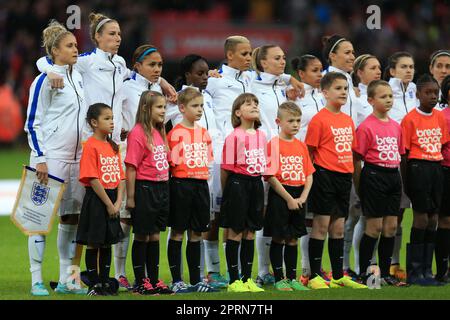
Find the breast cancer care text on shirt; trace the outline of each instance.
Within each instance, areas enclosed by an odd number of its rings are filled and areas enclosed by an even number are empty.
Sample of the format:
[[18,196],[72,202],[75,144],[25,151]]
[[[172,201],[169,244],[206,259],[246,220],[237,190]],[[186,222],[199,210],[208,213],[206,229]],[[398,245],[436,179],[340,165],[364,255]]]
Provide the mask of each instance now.
[[121,166],[118,155],[110,156],[103,156],[101,153],[99,156],[100,161],[100,165],[101,179],[105,184],[114,183],[120,182],[120,166]]
[[433,154],[441,152],[441,148],[442,146],[441,142],[442,136],[442,131],[440,127],[434,127],[436,128],[425,129],[421,130],[416,127],[416,134],[418,138],[418,143],[420,144],[420,148],[425,151],[424,152]]
[[334,128],[332,124],[330,127],[334,142],[336,151],[338,156],[338,163],[345,163],[353,161],[351,151],[352,153],[353,132],[351,126],[336,128]]

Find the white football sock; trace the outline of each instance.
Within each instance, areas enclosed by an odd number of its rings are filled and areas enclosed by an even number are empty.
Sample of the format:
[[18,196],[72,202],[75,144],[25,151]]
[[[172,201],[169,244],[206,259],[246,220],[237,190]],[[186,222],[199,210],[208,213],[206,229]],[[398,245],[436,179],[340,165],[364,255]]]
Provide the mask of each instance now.
[[398,225],[397,230],[395,237],[393,254],[391,264],[400,264],[400,252],[402,244],[402,226],[400,225]]
[[358,274],[360,273],[359,262],[359,250],[360,242],[365,232],[366,224],[366,219],[363,215],[359,220],[355,227],[353,239],[354,260],[354,265],[355,267],[354,271]]
[[42,266],[43,256],[45,248],[45,244],[46,240],[45,236],[39,235],[32,235],[34,236],[29,236],[28,241],[28,246],[30,266],[31,278],[31,284],[39,283],[43,282],[42,275]]
[[201,281],[205,276],[205,248],[204,243],[202,239],[200,239],[200,271]]
[[[220,264],[219,249],[218,240],[213,241],[207,240],[203,240],[204,245],[205,249],[205,259],[206,267],[209,274],[211,272],[216,273],[220,273]],[[225,244],[224,242],[224,246],[225,248]]]
[[263,229],[256,231],[256,245],[258,256],[258,276],[262,277],[267,274],[270,273],[270,246],[272,238],[263,236]]
[[131,225],[126,224],[120,221],[120,224],[124,234],[124,238],[120,241],[117,244],[113,245],[114,251],[115,278],[117,279],[121,276],[126,276],[126,260],[129,246]]
[[311,272],[309,260],[309,253],[308,249],[309,245],[309,241],[310,235],[308,234],[306,235],[305,235],[300,238],[301,254],[302,274],[302,275],[306,276],[310,276]]
[[77,225],[64,224],[60,223],[58,226],[57,245],[59,256],[60,267],[59,276],[59,283],[64,284],[67,282],[67,278],[71,273],[69,268],[72,264],[72,259],[75,255],[76,241]]

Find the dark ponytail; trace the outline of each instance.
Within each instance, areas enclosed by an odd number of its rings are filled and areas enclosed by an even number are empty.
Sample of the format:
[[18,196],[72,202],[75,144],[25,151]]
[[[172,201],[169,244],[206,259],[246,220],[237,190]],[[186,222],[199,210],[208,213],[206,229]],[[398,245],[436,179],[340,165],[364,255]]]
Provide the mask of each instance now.
[[[108,109],[112,110],[111,107],[105,104],[101,103],[95,103],[88,108],[86,119],[87,123],[94,129],[92,126],[91,121],[94,120],[98,120],[101,113],[103,109]],[[106,137],[107,141],[111,146],[115,153],[119,153],[119,146],[111,139],[109,135]]]
[[291,65],[294,70],[297,71],[301,70],[302,71],[306,71],[306,69],[310,62],[316,59],[318,59],[316,56],[308,54],[306,54],[299,57],[294,57],[291,61]]
[[330,53],[334,52],[335,54],[338,49],[341,43],[348,40],[343,37],[335,34],[331,36],[324,36],[322,39],[323,49],[322,53],[324,61],[331,65],[331,62],[329,58]]
[[383,80],[388,81],[389,81],[392,76],[390,72],[390,68],[395,69],[396,66],[400,58],[407,57],[408,57],[414,60],[412,55],[408,52],[402,51],[401,52],[397,52],[392,55],[388,58],[388,63],[383,73]]

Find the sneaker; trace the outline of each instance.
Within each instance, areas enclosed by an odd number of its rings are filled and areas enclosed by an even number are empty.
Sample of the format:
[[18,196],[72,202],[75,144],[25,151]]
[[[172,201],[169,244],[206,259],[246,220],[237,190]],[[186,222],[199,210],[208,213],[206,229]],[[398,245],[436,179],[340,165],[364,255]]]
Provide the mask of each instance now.
[[203,282],[199,282],[193,286],[191,286],[191,292],[201,292],[208,293],[219,292],[219,290],[214,288],[208,284]]
[[354,280],[356,279],[358,275],[357,276],[356,272],[349,268],[343,271],[343,275],[351,278]]
[[290,287],[295,291],[309,291],[310,289],[303,285],[302,284],[302,283],[294,279],[293,279],[289,281],[289,283]]
[[158,294],[167,295],[172,295],[176,293],[170,289],[169,288],[162,280],[159,280],[155,288]]
[[328,272],[321,268],[321,276],[325,281],[329,283],[331,281],[332,277],[332,271],[330,271]]
[[119,288],[113,288],[110,283],[107,282],[102,284],[103,288],[104,294],[108,296],[117,296],[118,294],[117,289]]
[[338,288],[347,287],[355,289],[364,289],[369,288],[365,285],[352,280],[351,278],[344,276],[338,280],[332,279],[330,283],[330,288]]
[[90,288],[89,289],[87,295],[90,296],[104,296],[106,295],[104,291],[101,283],[98,283],[96,284]]
[[307,286],[309,281],[310,276],[308,275],[303,275],[303,273],[300,277],[299,281],[305,286]]
[[34,284],[33,284],[31,288],[31,295],[36,296],[49,296],[49,293],[42,282],[38,282]]
[[119,276],[119,278],[117,279],[119,283],[119,290],[122,291],[129,291],[133,290],[133,286],[131,286],[127,278],[128,277],[123,276]]
[[273,275],[269,273],[267,275],[266,273],[263,277],[257,276],[256,281],[256,285],[261,288],[262,286],[270,284],[275,284],[275,279]]
[[171,288],[170,289],[176,294],[182,294],[189,293],[193,292],[191,288],[192,286],[187,285],[187,284],[182,281],[178,281],[178,282],[172,284]]
[[293,291],[293,289],[290,285],[289,280],[285,279],[282,279],[274,284],[276,290],[281,291]]
[[264,292],[265,290],[261,288],[250,278],[243,284],[248,287],[249,292]]
[[135,294],[144,295],[158,295],[158,294],[157,290],[153,287],[148,278],[145,278],[141,284],[136,286],[133,290],[134,295]]
[[209,273],[206,278],[207,283],[214,288],[218,289],[222,288],[226,288],[228,285],[228,281],[219,273]]
[[394,277],[403,282],[405,282],[407,277],[406,274],[405,270],[401,269],[399,264],[391,264],[390,269],[390,275]]
[[313,278],[308,281],[308,288],[315,290],[318,289],[328,289],[329,287],[329,286],[325,280],[321,276],[317,275]]
[[449,279],[448,275],[444,275],[443,277],[437,277],[436,275],[434,279],[439,282],[445,284],[446,284],[450,283],[450,277]]
[[229,284],[227,288],[227,292],[241,293],[242,292],[250,292],[250,291],[246,285],[240,280],[236,280],[231,284]]
[[385,286],[404,287],[408,287],[411,286],[407,283],[399,280],[394,277],[390,276],[386,276],[388,277],[381,278],[381,286]]
[[53,290],[57,293],[62,294],[75,294],[86,295],[88,292],[88,290],[84,288],[80,288],[82,287],[79,285],[72,285],[71,283],[70,287],[66,284],[62,284],[58,282],[57,287]]

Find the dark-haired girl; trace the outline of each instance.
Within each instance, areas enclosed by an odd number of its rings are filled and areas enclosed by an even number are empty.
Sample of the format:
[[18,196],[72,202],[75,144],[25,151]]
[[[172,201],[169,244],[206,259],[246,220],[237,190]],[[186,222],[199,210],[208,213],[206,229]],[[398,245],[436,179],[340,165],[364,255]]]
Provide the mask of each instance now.
[[437,104],[439,89],[437,81],[427,74],[419,78],[417,85],[417,96],[421,105],[406,115],[401,124],[405,142],[407,167],[404,173],[405,190],[411,200],[414,215],[410,238],[410,242],[407,246],[407,281],[412,284],[427,285],[436,285],[437,283],[434,279],[431,271],[436,235],[435,227],[430,229],[430,225],[436,225],[443,192],[443,177],[441,163],[443,159],[442,146],[448,142],[448,131],[446,121],[442,112],[433,109]]
[[80,175],[79,180],[86,188],[86,192],[81,209],[80,220],[77,232],[77,243],[87,246],[85,259],[90,287],[87,295],[109,295],[114,293],[109,285],[109,276],[111,260],[111,245],[117,243],[123,236],[120,224],[119,213],[122,202],[123,191],[125,186],[123,169],[118,146],[109,136],[114,130],[113,112],[110,107],[104,104],[99,103],[90,106],[86,118],[94,133],[85,143],[80,162]]

